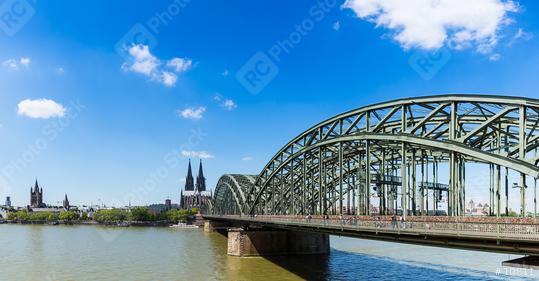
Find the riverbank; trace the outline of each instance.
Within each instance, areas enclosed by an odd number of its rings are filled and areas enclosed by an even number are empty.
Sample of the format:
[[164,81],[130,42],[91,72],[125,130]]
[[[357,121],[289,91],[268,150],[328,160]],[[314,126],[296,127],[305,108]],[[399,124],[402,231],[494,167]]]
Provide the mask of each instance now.
[[7,220],[3,220],[5,221],[0,221],[0,223],[13,224],[39,225],[89,225],[108,226],[127,227],[131,226],[144,227],[168,227],[175,224],[175,223],[167,221],[114,221],[100,222],[91,220],[85,221],[81,220],[77,221],[64,221],[60,220],[56,221],[29,221]]

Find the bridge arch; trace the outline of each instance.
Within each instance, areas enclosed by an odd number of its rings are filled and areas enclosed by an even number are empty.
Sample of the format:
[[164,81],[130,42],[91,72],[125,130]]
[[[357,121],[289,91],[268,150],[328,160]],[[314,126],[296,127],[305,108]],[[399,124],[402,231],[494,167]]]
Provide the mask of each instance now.
[[[497,197],[494,203],[499,213],[501,205],[499,195],[500,169],[504,167],[520,173],[520,186],[526,186],[526,177],[537,178],[539,174],[538,159],[536,152],[539,142],[539,100],[527,98],[487,95],[461,95],[449,94],[445,95],[401,99],[367,106],[335,116],[312,127],[294,138],[277,152],[254,180],[254,184],[242,185],[241,200],[235,200],[238,208],[242,214],[316,214],[339,213],[369,214],[372,194],[378,194],[380,213],[387,213],[390,204],[394,204],[394,209],[400,208],[405,214],[425,213],[425,194],[431,190],[434,197],[446,196],[448,215],[462,215],[465,208],[465,173],[466,163],[484,163],[490,166],[492,172],[496,174],[496,181]],[[445,184],[438,181],[439,166],[448,165],[449,182]],[[420,167],[433,173],[429,181],[429,174],[421,173],[422,179],[416,179],[416,170]],[[521,188],[521,211],[525,213],[525,188]],[[237,194],[238,187],[228,187],[232,194]]]
[[244,213],[244,210],[247,203],[245,195],[247,191],[251,190],[256,180],[256,176],[249,175],[225,174],[219,179],[215,189],[214,196],[211,201],[210,208],[213,213],[240,215]]

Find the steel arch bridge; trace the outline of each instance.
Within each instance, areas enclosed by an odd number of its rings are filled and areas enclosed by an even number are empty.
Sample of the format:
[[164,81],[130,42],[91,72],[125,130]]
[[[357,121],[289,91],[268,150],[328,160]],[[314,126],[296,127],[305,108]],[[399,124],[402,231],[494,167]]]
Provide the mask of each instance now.
[[[398,210],[406,215],[436,213],[440,202],[444,202],[447,214],[451,216],[463,215],[465,210],[466,185],[466,163],[484,163],[490,167],[489,194],[492,214],[501,214],[508,211],[508,170],[520,173],[520,207],[522,216],[526,214],[526,178],[536,179],[539,175],[537,149],[539,142],[539,100],[527,98],[489,95],[462,95],[450,94],[443,95],[400,99],[366,106],[335,116],[312,127],[294,138],[277,152],[265,166],[258,176],[234,175],[223,175],[218,182],[210,208],[210,213],[218,215],[300,215],[345,214],[369,215],[376,200],[379,214],[390,214]],[[444,172],[448,180],[441,182],[438,176]],[[505,188],[505,200],[502,204],[503,190]],[[505,169],[505,182],[502,175]]]

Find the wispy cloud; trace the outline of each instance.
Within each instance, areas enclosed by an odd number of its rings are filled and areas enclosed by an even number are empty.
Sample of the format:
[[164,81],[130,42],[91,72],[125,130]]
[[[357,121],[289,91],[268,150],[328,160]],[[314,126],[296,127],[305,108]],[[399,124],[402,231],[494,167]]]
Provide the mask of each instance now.
[[490,61],[497,61],[501,59],[501,55],[498,53],[497,53],[490,55],[489,58]]
[[179,115],[185,119],[198,120],[203,118],[203,114],[206,110],[206,108],[202,106],[198,107],[190,107],[179,111]]
[[226,69],[222,72],[222,76],[227,77],[229,75],[229,71],[230,70]]
[[2,66],[10,70],[19,70],[20,67],[24,67],[27,68],[30,66],[31,60],[29,57],[22,57],[18,59],[14,58],[7,59],[2,62]]
[[[133,45],[127,49],[129,59],[122,64],[122,69],[125,71],[129,71],[141,74],[149,78],[153,81],[159,82],[168,87],[175,87],[178,78],[177,74],[188,71],[192,65],[192,61],[184,58],[175,57],[169,60],[163,67],[160,59],[153,55],[147,45],[136,44],[138,45]],[[167,68],[171,70],[166,70]]]
[[522,28],[518,28],[517,32],[515,34],[511,39],[507,45],[509,47],[513,45],[515,43],[520,40],[528,41],[532,39],[533,37],[533,33],[524,31],[524,29]]
[[498,42],[500,29],[513,22],[507,14],[518,11],[518,5],[512,0],[412,0],[408,1],[390,0],[348,0],[343,4],[343,8],[353,10],[357,17],[375,23],[377,27],[384,27],[392,32],[388,34],[405,49],[416,48],[427,50],[439,49],[445,45],[459,50],[474,46],[479,53],[490,53]]
[[236,108],[237,108],[237,104],[231,99],[227,98],[224,98],[221,94],[217,93],[214,97],[213,99],[221,106],[230,111]]
[[192,65],[192,61],[188,59],[176,57],[172,59],[167,62],[167,66],[174,69],[175,72],[184,72],[190,69]]
[[18,103],[18,114],[24,116],[32,118],[46,119],[54,117],[64,117],[66,112],[66,108],[62,105],[52,100],[48,99],[36,99],[34,100],[26,99]]
[[183,157],[191,158],[195,158],[208,159],[213,158],[215,157],[211,154],[205,151],[199,151],[187,150],[183,150],[182,149],[181,154]]
[[247,161],[245,162],[249,161],[252,161],[253,159],[253,157],[249,156],[245,156],[240,159],[243,161]]
[[18,69],[18,65],[16,60],[14,59],[8,59],[2,62],[2,66],[11,70],[16,70]]
[[23,66],[28,67],[30,65],[31,61],[32,60],[28,57],[21,57],[19,61],[19,63]]
[[340,27],[340,22],[338,21],[334,23],[333,26],[332,26],[335,31],[339,31],[341,26]]

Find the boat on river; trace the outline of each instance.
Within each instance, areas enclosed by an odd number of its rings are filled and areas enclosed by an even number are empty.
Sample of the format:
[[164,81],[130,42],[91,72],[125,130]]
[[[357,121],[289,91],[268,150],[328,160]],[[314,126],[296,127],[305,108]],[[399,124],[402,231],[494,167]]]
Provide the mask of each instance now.
[[198,228],[198,226],[188,224],[180,222],[179,223],[171,225],[169,226],[172,228],[186,228],[191,229]]

